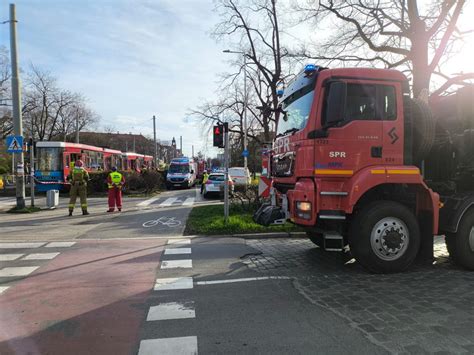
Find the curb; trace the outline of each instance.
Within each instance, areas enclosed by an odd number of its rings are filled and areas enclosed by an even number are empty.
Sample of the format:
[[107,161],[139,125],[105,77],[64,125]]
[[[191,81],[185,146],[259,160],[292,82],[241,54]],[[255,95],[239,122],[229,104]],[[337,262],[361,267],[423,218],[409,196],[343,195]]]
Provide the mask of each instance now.
[[216,235],[194,235],[182,236],[185,237],[208,238],[231,238],[254,239],[268,239],[291,238],[307,238],[306,233],[304,232],[280,232],[276,233],[264,233],[242,234],[238,234]]

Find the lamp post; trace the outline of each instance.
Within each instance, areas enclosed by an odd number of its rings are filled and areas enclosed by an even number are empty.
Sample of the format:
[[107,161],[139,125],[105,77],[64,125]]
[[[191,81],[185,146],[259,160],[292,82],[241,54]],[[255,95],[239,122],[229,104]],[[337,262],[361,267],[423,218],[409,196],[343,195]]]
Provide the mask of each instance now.
[[[228,49],[222,51],[224,53],[240,54],[243,56],[244,62],[244,118],[243,122],[244,142],[244,151],[247,151],[247,108],[248,104],[247,89],[247,67],[246,69],[247,61],[247,55],[245,52],[237,51],[232,51]],[[248,155],[244,155],[244,167],[246,171],[248,166],[247,156]]]

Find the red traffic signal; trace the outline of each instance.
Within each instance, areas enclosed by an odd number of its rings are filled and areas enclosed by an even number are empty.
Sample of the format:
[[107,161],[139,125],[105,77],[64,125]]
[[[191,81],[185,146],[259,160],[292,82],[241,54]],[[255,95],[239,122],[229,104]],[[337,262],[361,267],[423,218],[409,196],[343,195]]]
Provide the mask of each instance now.
[[213,146],[217,147],[222,148],[225,146],[224,139],[224,125],[220,124],[213,127]]

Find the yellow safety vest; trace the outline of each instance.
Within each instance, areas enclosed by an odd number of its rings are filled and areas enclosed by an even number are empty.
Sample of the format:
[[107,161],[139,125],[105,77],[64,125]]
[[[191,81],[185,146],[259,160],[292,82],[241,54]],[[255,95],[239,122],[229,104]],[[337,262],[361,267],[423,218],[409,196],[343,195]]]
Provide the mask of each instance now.
[[86,170],[84,168],[80,167],[74,167],[70,174],[70,180],[74,183],[78,182],[81,183],[87,183],[88,178],[88,174]]
[[203,174],[203,179],[202,183],[205,184],[207,182],[209,175],[207,174]]
[[116,186],[120,188],[121,188],[122,178],[122,174],[116,171],[109,173],[111,183],[108,184],[109,189],[110,188],[114,188],[112,187]]

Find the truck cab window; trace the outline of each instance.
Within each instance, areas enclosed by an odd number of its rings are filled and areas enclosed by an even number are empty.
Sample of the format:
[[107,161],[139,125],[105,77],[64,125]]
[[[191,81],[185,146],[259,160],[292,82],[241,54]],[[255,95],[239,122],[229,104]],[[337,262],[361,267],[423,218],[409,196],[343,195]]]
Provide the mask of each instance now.
[[382,88],[382,99],[383,115],[383,119],[386,120],[395,120],[397,116],[396,101],[396,94],[395,87],[391,86],[383,85]]
[[375,120],[379,119],[376,114],[376,90],[375,85],[347,84],[346,116],[346,121],[361,120]]

